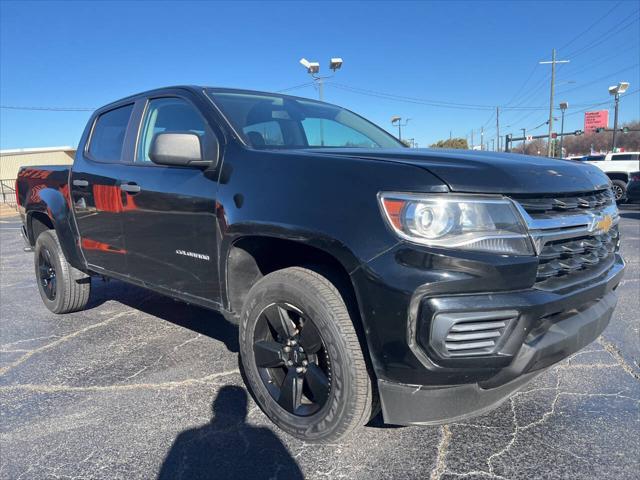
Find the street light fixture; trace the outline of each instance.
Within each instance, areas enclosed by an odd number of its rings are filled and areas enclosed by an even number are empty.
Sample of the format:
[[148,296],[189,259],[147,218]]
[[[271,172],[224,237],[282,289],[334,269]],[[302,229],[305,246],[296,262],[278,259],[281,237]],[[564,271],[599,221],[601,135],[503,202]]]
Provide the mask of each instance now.
[[564,122],[565,112],[568,108],[569,104],[565,101],[566,102],[560,102],[559,107],[560,105],[561,113],[562,113],[560,141],[560,158],[564,158],[563,148],[564,130]]
[[333,76],[337,70],[341,69],[343,63],[343,59],[339,57],[335,57],[330,59],[329,67],[334,73],[331,75],[322,76],[319,74],[320,70],[320,62],[313,62],[309,61],[305,58],[300,59],[299,63],[305,67],[307,71],[312,77],[318,86],[319,98],[322,102],[324,98],[324,80],[333,77]]
[[615,99],[615,105],[614,124],[612,144],[612,152],[615,152],[616,148],[616,137],[618,126],[618,119],[619,99],[621,94],[625,93],[630,85],[630,82],[619,82],[619,84],[614,86],[610,86],[608,90],[610,95],[613,95]]
[[342,58],[336,57],[338,58],[331,58],[330,63],[330,69],[334,71],[334,72],[341,68],[343,62]]

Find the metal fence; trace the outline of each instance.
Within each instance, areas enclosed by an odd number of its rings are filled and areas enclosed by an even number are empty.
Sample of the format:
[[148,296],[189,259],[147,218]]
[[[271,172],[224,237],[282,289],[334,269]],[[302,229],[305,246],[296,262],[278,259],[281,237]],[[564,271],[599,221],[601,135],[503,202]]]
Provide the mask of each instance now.
[[15,179],[0,179],[0,203],[8,205],[14,208],[17,208],[15,192]]

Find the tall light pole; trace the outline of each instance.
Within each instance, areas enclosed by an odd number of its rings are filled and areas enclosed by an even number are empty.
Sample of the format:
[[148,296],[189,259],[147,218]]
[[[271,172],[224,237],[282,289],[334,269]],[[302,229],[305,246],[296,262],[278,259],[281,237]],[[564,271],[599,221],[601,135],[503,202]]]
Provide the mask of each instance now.
[[555,47],[552,51],[552,61],[542,61],[538,64],[551,64],[552,69],[551,72],[550,95],[550,102],[549,115],[548,126],[549,126],[548,133],[548,143],[547,156],[551,156],[552,151],[552,147],[551,138],[553,130],[553,117],[554,97],[555,75],[555,68],[556,64],[561,63],[569,63],[569,60],[556,60],[556,52]]
[[319,73],[320,71],[320,66],[319,62],[309,62],[306,58],[302,58],[299,62],[307,69],[307,71],[312,77],[318,86],[319,98],[322,102],[324,98],[324,90],[323,86],[325,80],[334,76],[336,71],[342,67],[343,62],[342,58],[335,57],[330,59],[329,67],[334,73],[330,75],[321,76]]
[[611,95],[614,95],[615,101],[614,126],[613,131],[612,148],[612,152],[615,152],[616,146],[616,138],[618,127],[618,117],[619,101],[620,95],[627,91],[629,86],[629,82],[621,82],[615,86],[610,86],[608,90]]
[[564,122],[565,112],[569,105],[568,102],[560,102],[559,107],[560,105],[561,113],[562,113],[561,120],[561,125],[560,146],[560,158],[564,158],[563,150],[564,128]]
[[526,154],[526,128],[521,128],[521,129],[523,136],[522,148],[523,152],[521,153]]
[[398,127],[398,138],[401,142],[402,141],[402,137],[401,130],[403,126],[406,126],[411,119],[410,118],[406,118],[403,124],[402,119],[402,117],[398,116],[393,116],[392,118],[391,116],[391,121],[392,125],[394,125]]

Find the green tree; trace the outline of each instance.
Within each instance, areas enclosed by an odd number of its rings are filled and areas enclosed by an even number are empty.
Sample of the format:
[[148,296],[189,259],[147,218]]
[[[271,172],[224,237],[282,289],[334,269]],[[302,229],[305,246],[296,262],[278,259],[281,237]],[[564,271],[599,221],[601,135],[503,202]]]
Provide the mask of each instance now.
[[440,140],[435,143],[431,145],[431,148],[437,148],[458,149],[469,149],[469,147],[466,139],[462,138],[452,138],[445,140]]

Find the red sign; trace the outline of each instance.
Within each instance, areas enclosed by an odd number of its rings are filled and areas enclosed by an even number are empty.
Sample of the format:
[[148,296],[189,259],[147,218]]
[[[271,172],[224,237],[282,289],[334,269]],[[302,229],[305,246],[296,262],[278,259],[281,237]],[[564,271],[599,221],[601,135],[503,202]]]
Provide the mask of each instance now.
[[608,118],[609,114],[608,110],[602,110],[598,111],[585,112],[584,119],[584,131],[586,135],[591,134],[595,132],[599,128],[608,128]]

